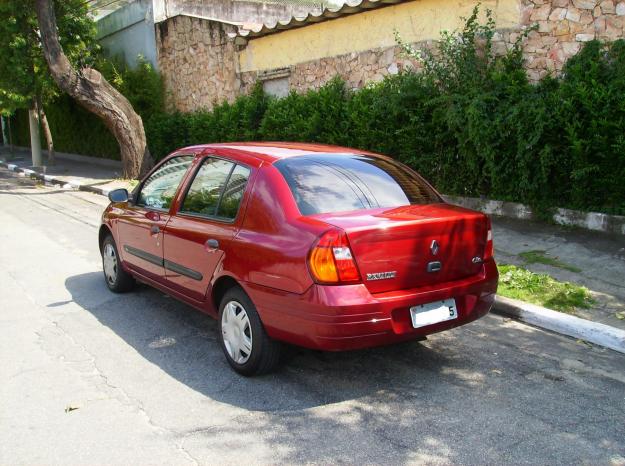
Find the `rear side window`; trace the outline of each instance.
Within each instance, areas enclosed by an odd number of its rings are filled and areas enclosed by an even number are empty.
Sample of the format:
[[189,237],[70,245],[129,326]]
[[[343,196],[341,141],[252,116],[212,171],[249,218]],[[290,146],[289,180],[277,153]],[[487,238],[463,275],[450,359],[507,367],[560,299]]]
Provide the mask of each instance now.
[[178,156],[172,158],[166,162],[153,173],[144,183],[138,196],[137,205],[144,206],[155,209],[169,209],[170,206],[182,178],[186,172],[194,157],[192,156]]
[[427,204],[441,201],[438,195],[416,174],[397,162],[363,155],[333,155],[316,154],[283,159],[274,164],[285,178],[303,215],[389,207],[397,207],[412,204]]
[[200,167],[186,195],[180,210],[183,213],[187,213],[230,220],[235,219],[250,173],[249,169],[225,160],[214,158],[207,158]]
[[241,165],[237,165],[232,172],[225,188],[217,210],[217,216],[222,218],[231,219],[235,219],[245,190],[250,173],[249,169]]

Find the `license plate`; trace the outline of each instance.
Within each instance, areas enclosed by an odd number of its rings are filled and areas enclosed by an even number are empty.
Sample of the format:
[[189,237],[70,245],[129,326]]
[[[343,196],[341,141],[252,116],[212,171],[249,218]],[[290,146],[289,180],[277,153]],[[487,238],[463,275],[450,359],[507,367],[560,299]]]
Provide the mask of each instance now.
[[455,319],[458,317],[458,313],[455,301],[455,299],[445,299],[447,300],[438,301],[421,305],[414,306],[410,308],[412,324],[414,328],[418,328],[429,325]]

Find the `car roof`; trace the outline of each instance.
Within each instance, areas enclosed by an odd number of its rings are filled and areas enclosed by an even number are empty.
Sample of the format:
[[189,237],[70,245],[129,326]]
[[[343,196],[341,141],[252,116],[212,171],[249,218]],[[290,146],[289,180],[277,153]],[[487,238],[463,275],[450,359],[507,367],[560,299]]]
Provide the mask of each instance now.
[[197,154],[214,152],[212,153],[227,155],[232,155],[236,154],[243,155],[252,156],[264,162],[272,163],[285,158],[307,155],[318,153],[329,154],[363,154],[376,155],[369,152],[350,148],[324,144],[291,142],[232,142],[228,143],[216,143],[192,146],[180,149],[176,153],[191,151]]

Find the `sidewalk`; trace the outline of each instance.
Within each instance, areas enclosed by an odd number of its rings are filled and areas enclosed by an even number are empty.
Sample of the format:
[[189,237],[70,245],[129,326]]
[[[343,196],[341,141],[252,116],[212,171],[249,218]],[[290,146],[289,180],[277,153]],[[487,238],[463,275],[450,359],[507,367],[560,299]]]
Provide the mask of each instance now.
[[[59,184],[64,187],[94,192],[98,194],[106,194],[111,190],[119,188],[126,188],[130,190],[132,183],[121,179],[122,168],[120,162],[109,160],[105,161],[106,165],[91,162],[87,160],[73,160],[66,158],[61,154],[57,154],[55,165],[46,167],[31,167],[31,151],[14,147],[12,158],[8,147],[0,147],[0,160],[7,164],[14,165],[23,170],[31,170],[39,175],[41,180],[51,184]],[[42,151],[45,165],[45,151]],[[96,158],[94,162],[101,162]]]
[[[625,236],[564,227],[525,220],[519,220],[493,216],[493,228],[497,263],[518,265],[538,273],[547,273],[559,281],[567,281],[585,286],[590,290],[596,302],[592,309],[580,309],[575,313],[579,317],[620,329],[625,331],[625,320],[617,319],[616,312],[625,312]],[[46,170],[46,181],[55,184],[66,184],[66,188],[80,189],[106,195],[109,190],[122,187],[130,189],[132,183],[119,179],[122,165],[107,167],[81,161],[57,158],[57,165]],[[555,258],[580,271],[576,272],[553,266],[537,263],[527,264],[519,254],[528,251],[546,251],[550,257]],[[30,168],[30,152],[19,151],[22,160],[8,162],[24,169]],[[4,159],[8,154],[8,149],[0,148],[0,159]],[[37,172],[43,174],[43,170],[38,168]]]
[[[576,316],[625,330],[625,320],[617,319],[616,312],[625,312],[625,236],[616,235],[523,220],[510,219],[501,217],[492,217],[494,242],[496,251],[496,258],[499,264],[511,264],[521,266],[536,273],[546,273],[558,280],[571,282],[588,287],[596,304],[590,309],[580,309],[576,311]],[[540,263],[527,264],[519,254],[528,251],[546,251],[550,257],[581,271],[578,272]]]

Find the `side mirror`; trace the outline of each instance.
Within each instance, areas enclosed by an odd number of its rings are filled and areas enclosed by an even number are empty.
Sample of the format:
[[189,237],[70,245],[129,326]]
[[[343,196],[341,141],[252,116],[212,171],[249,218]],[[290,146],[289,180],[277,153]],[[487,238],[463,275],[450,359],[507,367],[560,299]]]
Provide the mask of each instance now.
[[108,195],[109,200],[114,203],[127,202],[129,198],[129,195],[127,190],[122,188],[123,189],[116,189],[109,192]]

